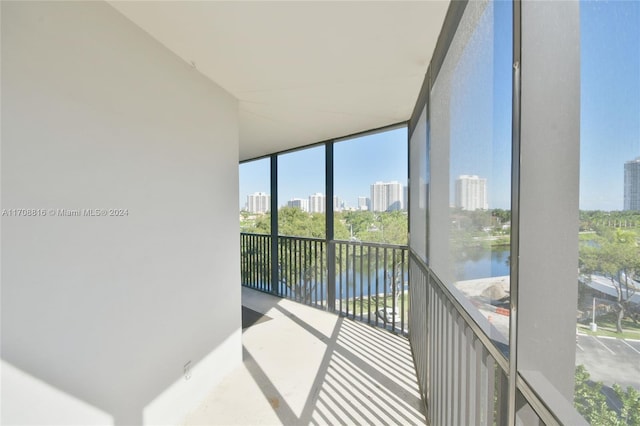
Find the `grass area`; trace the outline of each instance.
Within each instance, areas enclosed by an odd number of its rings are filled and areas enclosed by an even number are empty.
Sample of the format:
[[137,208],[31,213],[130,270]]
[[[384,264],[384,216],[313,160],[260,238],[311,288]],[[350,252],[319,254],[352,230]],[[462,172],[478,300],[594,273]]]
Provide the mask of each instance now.
[[598,336],[603,336],[630,339],[636,339],[640,340],[640,323],[634,322],[631,318],[623,317],[622,325],[623,333],[616,333],[616,322],[617,314],[612,312],[601,316],[597,318],[596,322],[598,326],[598,331],[594,333],[590,330],[590,325],[578,324],[578,331],[582,332],[589,335]]
[[597,239],[598,237],[595,231],[584,231],[579,233],[579,241],[589,241]]

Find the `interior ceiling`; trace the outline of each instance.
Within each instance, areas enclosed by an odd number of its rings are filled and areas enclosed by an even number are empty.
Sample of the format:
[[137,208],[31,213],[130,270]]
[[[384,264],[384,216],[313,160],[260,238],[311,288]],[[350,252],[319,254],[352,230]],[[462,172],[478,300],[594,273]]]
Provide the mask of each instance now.
[[239,99],[240,129],[240,160],[247,159],[405,121],[411,115],[450,1],[438,1],[273,2],[211,1],[111,1],[111,5],[188,63]]

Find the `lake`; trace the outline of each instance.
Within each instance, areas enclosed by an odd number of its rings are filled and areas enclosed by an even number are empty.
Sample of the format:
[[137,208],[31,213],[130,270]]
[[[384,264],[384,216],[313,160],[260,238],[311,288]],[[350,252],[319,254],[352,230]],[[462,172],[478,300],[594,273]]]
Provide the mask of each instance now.
[[466,253],[465,259],[458,262],[456,269],[456,281],[467,280],[509,275],[510,272],[509,263],[510,249],[505,249],[496,248],[491,251],[487,249],[484,250],[480,249],[468,251]]

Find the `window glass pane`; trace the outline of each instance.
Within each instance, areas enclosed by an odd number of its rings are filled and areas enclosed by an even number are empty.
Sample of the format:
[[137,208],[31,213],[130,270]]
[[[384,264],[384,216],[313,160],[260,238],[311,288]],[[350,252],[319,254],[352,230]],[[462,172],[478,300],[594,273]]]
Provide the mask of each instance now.
[[325,146],[313,147],[278,156],[278,235],[305,237],[325,238]]
[[430,263],[434,271],[461,301],[475,319],[500,348],[506,349],[508,338],[510,298],[510,237],[512,53],[512,6],[510,2],[470,2],[465,9],[464,14],[431,93],[431,129],[432,201],[430,215]]
[[581,99],[579,264],[576,349],[576,408],[589,422],[601,424],[640,424],[640,128],[640,1],[581,1],[580,6],[581,38]]
[[368,242],[381,242],[400,245],[407,245],[407,213],[406,209],[407,189],[407,128],[403,127],[338,142],[334,144],[334,213],[335,239]]
[[240,226],[241,232],[251,233],[266,234],[270,234],[270,159],[266,158],[240,164],[239,169],[239,182],[240,192],[239,196],[240,206]]

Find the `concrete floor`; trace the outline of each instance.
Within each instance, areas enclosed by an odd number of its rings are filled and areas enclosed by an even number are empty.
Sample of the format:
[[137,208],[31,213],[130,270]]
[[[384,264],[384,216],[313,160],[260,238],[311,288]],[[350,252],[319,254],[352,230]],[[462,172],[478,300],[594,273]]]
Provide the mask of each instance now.
[[185,425],[326,425],[367,425],[382,424],[401,425],[426,424],[423,406],[420,398],[408,341],[401,336],[290,301],[242,288],[243,305],[269,316],[272,320],[255,324],[243,331],[243,364],[222,382],[199,408],[187,417]]

